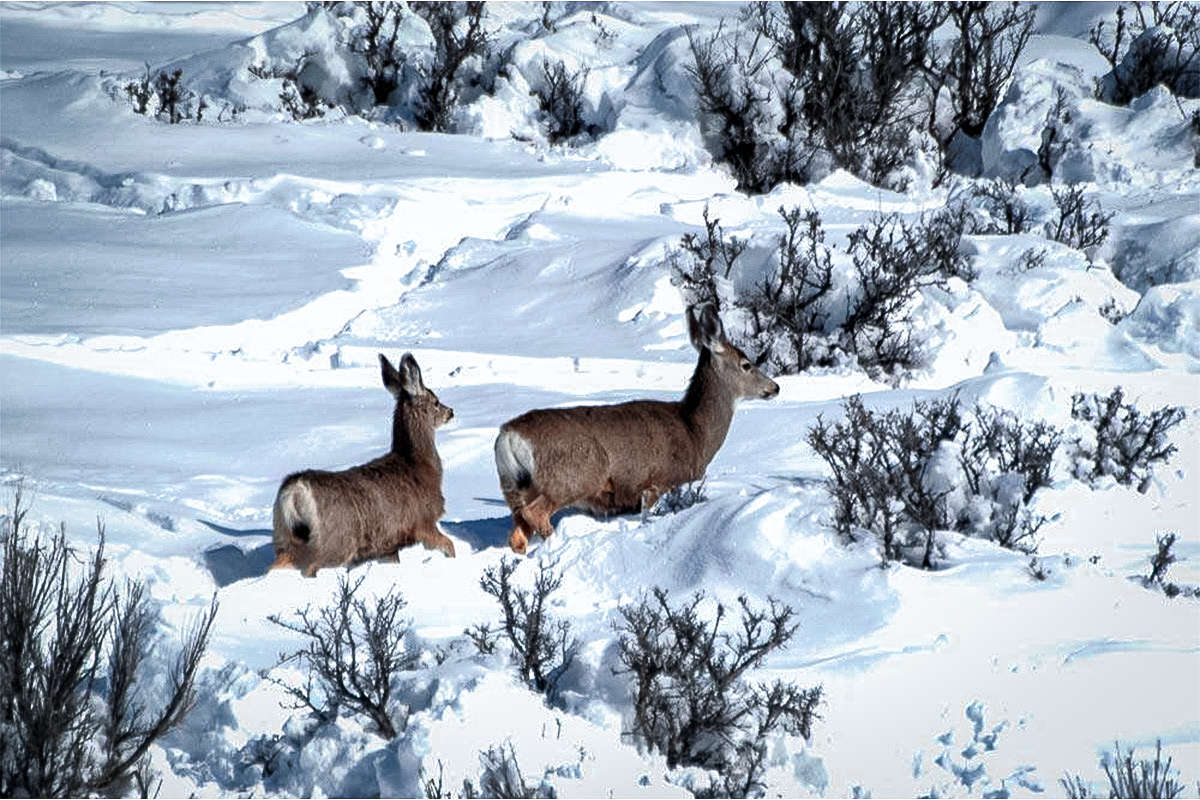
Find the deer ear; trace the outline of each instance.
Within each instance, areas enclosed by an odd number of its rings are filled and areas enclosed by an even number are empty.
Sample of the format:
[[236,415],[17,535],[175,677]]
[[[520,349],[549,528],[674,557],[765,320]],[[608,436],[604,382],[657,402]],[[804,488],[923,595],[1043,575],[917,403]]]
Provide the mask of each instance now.
[[383,385],[392,394],[397,397],[402,390],[402,379],[400,374],[384,354],[380,353],[379,358]]
[[400,374],[403,391],[411,397],[418,397],[426,391],[423,382],[421,370],[411,353],[405,353],[401,360],[400,369]]
[[720,353],[724,350],[725,334],[722,323],[714,306],[710,302],[687,309],[687,316],[689,335],[693,346],[698,350],[702,350],[706,347],[714,353]]

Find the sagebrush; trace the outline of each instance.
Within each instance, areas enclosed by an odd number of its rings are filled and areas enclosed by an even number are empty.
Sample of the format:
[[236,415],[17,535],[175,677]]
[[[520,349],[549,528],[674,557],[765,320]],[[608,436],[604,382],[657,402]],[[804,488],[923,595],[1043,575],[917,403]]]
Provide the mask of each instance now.
[[843,538],[853,541],[862,530],[878,538],[883,563],[898,561],[926,569],[935,568],[941,547],[937,532],[950,530],[996,542],[1000,546],[1028,554],[1037,552],[1036,535],[1046,520],[1029,509],[1035,492],[1051,484],[1054,459],[1062,441],[1062,433],[1045,421],[1022,422],[1013,412],[981,406],[968,414],[957,396],[914,402],[911,410],[870,411],[857,394],[845,400],[843,419],[833,423],[821,418],[807,432],[807,442],[833,471],[828,488],[834,501],[834,527]]
[[39,534],[27,520],[28,509],[19,484],[10,511],[0,526],[0,693],[0,797],[55,797],[122,796],[134,789],[144,796],[152,790],[147,751],[186,718],[196,702],[195,683],[217,613],[217,598],[183,636],[182,648],[169,667],[167,696],[151,699],[141,689],[147,660],[156,645],[157,615],[142,581],[128,581],[120,588],[106,573],[104,525],[98,521],[96,550],[86,556],[68,544],[63,526],[48,538]]
[[400,616],[407,603],[399,589],[393,588],[370,604],[359,595],[364,577],[352,581],[342,573],[334,601],[314,610],[310,605],[290,618],[272,615],[267,618],[276,625],[303,636],[307,640],[303,648],[281,656],[280,664],[296,662],[308,670],[308,679],[303,686],[283,685],[300,707],[310,711],[324,722],[335,719],[342,709],[368,718],[377,734],[392,740],[398,733],[391,706],[393,678],[400,672],[415,669],[421,653],[408,642],[412,629],[411,621]]
[[717,771],[721,780],[710,788],[712,796],[753,797],[765,790],[762,780],[766,767],[767,737],[778,731],[809,738],[822,700],[821,687],[803,688],[782,680],[766,683],[750,681],[747,673],[761,666],[769,654],[786,645],[797,629],[794,609],[771,599],[765,607],[754,607],[744,596],[738,599],[739,620],[732,620],[726,607],[717,603],[714,614],[707,613],[705,596],[701,593],[678,605],[671,604],[667,591],[657,587],[638,603],[622,607],[617,625],[620,672],[631,676],[634,712],[633,733],[644,745],[664,755],[670,768],[696,766]]
[[520,587],[512,578],[522,562],[514,558],[505,558],[499,564],[487,567],[480,581],[480,587],[500,604],[502,618],[500,630],[493,630],[489,624],[479,625],[465,632],[483,654],[494,652],[497,638],[502,637],[509,643],[513,660],[523,680],[537,691],[556,699],[560,680],[573,664],[581,644],[572,634],[570,622],[565,619],[554,619],[549,612],[551,598],[562,586],[562,577],[547,563],[540,563],[531,589]]

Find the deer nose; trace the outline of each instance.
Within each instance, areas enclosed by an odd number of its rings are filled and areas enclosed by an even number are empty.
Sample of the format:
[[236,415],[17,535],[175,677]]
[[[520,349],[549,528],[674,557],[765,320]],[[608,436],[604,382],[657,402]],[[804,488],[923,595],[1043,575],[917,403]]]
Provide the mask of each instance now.
[[763,399],[771,399],[778,395],[780,391],[779,385],[775,382],[771,381],[769,386],[765,389],[761,395]]

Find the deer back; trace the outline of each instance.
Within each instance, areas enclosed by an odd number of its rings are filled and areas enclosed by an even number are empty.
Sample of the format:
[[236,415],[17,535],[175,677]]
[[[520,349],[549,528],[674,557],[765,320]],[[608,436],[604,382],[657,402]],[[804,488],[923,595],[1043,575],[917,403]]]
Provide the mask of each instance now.
[[297,563],[324,566],[343,564],[394,554],[397,549],[422,541],[436,531],[436,521],[444,514],[444,500],[441,489],[442,465],[436,449],[435,430],[454,416],[424,384],[414,358],[406,353],[398,371],[380,354],[384,386],[396,397],[391,451],[365,464],[338,471],[307,470],[290,475],[281,485],[276,504],[276,551],[289,550]]
[[778,384],[766,377],[726,338],[720,319],[710,305],[688,312],[689,332],[700,357],[684,399],[677,402],[638,400],[621,404],[533,410],[503,425],[497,444],[497,463],[506,497],[524,481],[534,493],[546,496],[554,507],[581,505],[611,511],[636,509],[645,490],[661,491],[700,478],[725,439],[737,402],[748,397],[770,398],[779,392]]

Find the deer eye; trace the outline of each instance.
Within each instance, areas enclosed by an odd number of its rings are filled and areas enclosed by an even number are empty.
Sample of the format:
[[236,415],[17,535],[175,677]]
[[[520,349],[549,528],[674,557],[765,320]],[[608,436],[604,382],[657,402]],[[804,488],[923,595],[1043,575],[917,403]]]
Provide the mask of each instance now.
[[752,364],[748,361],[741,362],[741,367],[744,372],[750,372],[752,369]]

